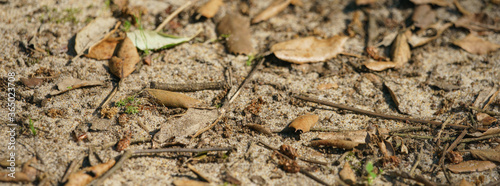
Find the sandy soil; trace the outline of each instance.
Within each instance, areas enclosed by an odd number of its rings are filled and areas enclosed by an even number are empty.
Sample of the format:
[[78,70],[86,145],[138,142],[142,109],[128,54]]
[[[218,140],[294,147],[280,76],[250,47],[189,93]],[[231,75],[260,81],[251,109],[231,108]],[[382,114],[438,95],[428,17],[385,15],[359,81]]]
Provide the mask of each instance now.
[[[128,129],[132,132],[132,139],[149,138],[172,119],[161,106],[152,106],[147,99],[136,95],[142,106],[138,114],[129,114],[126,125],[119,125],[116,119],[101,119],[94,111],[110,93],[118,79],[109,73],[107,60],[99,61],[83,57],[66,64],[74,55],[69,40],[94,17],[112,16],[104,1],[0,0],[0,74],[2,78],[1,95],[2,105],[6,105],[6,77],[9,72],[16,72],[16,118],[20,127],[17,135],[16,158],[22,163],[36,155],[40,160],[36,167],[39,171],[37,180],[29,184],[50,183],[55,184],[60,181],[70,163],[79,155],[87,153],[90,147],[119,140]],[[411,126],[417,124],[373,118],[291,98],[292,93],[303,93],[336,103],[388,114],[399,115],[388,95],[372,84],[363,74],[368,73],[357,68],[364,61],[355,57],[343,56],[320,63],[304,66],[292,65],[269,55],[263,69],[257,73],[230,108],[227,116],[215,128],[204,133],[197,139],[187,144],[187,148],[218,147],[236,147],[227,157],[222,153],[208,153],[209,158],[195,162],[194,167],[219,185],[224,184],[223,175],[228,173],[246,185],[259,185],[250,177],[259,176],[265,180],[264,185],[320,185],[301,173],[287,173],[278,167],[272,151],[256,144],[259,140],[277,147],[282,144],[288,144],[297,149],[299,154],[312,159],[329,162],[326,166],[299,161],[300,165],[309,167],[312,174],[329,183],[335,183],[344,160],[339,165],[334,163],[346,150],[336,149],[315,149],[307,145],[321,132],[303,133],[298,140],[285,134],[268,137],[244,127],[244,123],[260,123],[274,131],[281,131],[296,117],[310,112],[319,115],[320,120],[315,127],[331,130],[357,130],[376,125],[382,128],[393,129]],[[489,91],[500,83],[500,50],[484,56],[471,54],[450,43],[467,35],[469,31],[452,27],[436,40],[422,47],[412,49],[412,60],[400,69],[375,73],[385,80],[399,98],[400,110],[411,117],[441,121],[449,117],[455,122],[469,115],[464,105],[471,105],[480,91]],[[167,50],[155,51],[151,56],[152,66],[142,65],[123,81],[119,91],[111,103],[136,94],[154,81],[167,83],[212,82],[224,80],[224,67],[232,68],[235,89],[253,67],[246,65],[247,56],[228,54],[222,42],[209,42],[217,36],[215,30],[216,21],[227,11],[238,11],[240,1],[229,1],[215,18],[202,21],[192,21],[195,9],[206,1],[200,1],[174,19],[181,26],[173,29],[167,26],[164,31],[170,35],[191,36],[201,28],[203,32],[191,41]],[[290,6],[281,13],[265,22],[251,26],[253,47],[260,53],[267,52],[274,43],[304,36],[328,37],[344,33],[356,6],[352,1],[329,0],[325,1],[304,1],[304,7]],[[197,179],[195,175],[184,164],[194,153],[165,153],[157,155],[139,156],[129,159],[122,168],[105,181],[104,185],[171,185],[173,180],[184,178]],[[438,147],[430,140],[416,140],[404,138],[409,149],[409,154],[397,153],[402,162],[396,167],[375,165],[386,172],[396,170],[409,172],[422,145],[424,155],[415,172],[434,182],[447,184],[443,171],[432,173],[428,171],[439,161]],[[142,19],[144,29],[154,29],[166,15],[165,10],[172,5],[172,11],[182,5],[183,1],[170,0],[162,1],[146,0],[131,3],[146,7],[148,13]],[[381,1],[372,10],[374,15],[393,22],[405,22],[412,13],[413,5],[406,1]],[[69,77],[104,82],[105,86],[77,89],[56,96],[47,96],[57,83]],[[363,164],[380,156],[365,152],[377,152],[377,147],[365,147],[373,151],[363,150],[350,158],[360,183],[366,180]],[[500,17],[500,6],[483,1],[468,0],[459,2],[470,12],[484,12],[493,17]],[[25,87],[18,79],[35,75],[40,68],[49,69],[59,75],[34,88]],[[451,175],[455,184],[463,178],[471,182],[484,175],[484,184],[499,179],[498,167],[488,171]],[[203,101],[205,106],[214,106],[219,103],[217,98],[226,93],[220,89],[185,93]],[[358,35],[346,41],[345,52],[364,55],[365,37]],[[374,185],[402,185],[416,183],[386,175],[376,177]],[[461,14],[452,7],[438,9],[438,20],[455,21]],[[249,17],[253,16],[269,5],[267,0],[250,0]],[[498,140],[481,143],[468,143],[458,149],[482,149],[498,146]],[[247,106],[258,97],[264,100],[256,116],[245,114]],[[89,140],[81,142],[74,141],[73,131],[89,127]],[[108,147],[96,153],[105,161],[122,153]],[[429,85],[441,81],[460,86],[458,90],[444,91]],[[0,158],[8,158],[6,132],[0,134]],[[492,33],[480,37],[500,45],[500,34]],[[327,83],[339,84],[337,89],[318,90],[318,85]],[[130,150],[151,148],[151,143],[131,144]],[[32,43],[47,53],[34,53],[24,48]],[[97,163],[96,157],[92,155],[82,162],[83,167]],[[33,136],[27,127],[30,117],[39,134]],[[0,113],[3,123],[7,122],[8,107],[2,106]],[[438,129],[432,132],[417,131],[412,134],[433,136]],[[456,136],[461,132],[448,129],[443,135]],[[379,34],[394,32],[398,29],[381,28]],[[443,106],[450,108],[445,113],[435,115]],[[499,112],[499,104],[493,104],[490,108]],[[6,131],[8,126],[0,129]]]

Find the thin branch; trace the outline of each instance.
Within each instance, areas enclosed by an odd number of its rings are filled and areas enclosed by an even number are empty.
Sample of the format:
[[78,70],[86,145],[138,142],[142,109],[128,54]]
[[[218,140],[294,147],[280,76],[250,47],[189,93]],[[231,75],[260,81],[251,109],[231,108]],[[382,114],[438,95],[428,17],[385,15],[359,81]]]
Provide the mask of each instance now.
[[182,11],[186,8],[192,4],[192,3],[193,2],[189,1],[184,4],[184,5],[180,7],[167,17],[154,31],[157,32],[161,31],[166,25],[167,24],[176,16]]
[[419,163],[420,163],[423,152],[423,144],[420,148],[420,150],[416,160],[414,164],[409,173],[409,175],[413,176],[415,174],[413,174]]
[[425,185],[426,186],[436,186],[437,184],[424,178],[424,177],[419,175],[413,176],[405,172],[390,172],[389,175],[390,175],[403,178],[406,179],[410,179],[416,181]]
[[196,169],[195,167],[188,163],[187,166],[188,168],[200,178],[205,181],[209,183],[211,183],[211,180]]
[[500,113],[499,112],[491,111],[483,109],[477,108],[479,107],[469,106],[470,109],[475,110],[479,112],[485,113],[493,116],[500,116]]
[[245,79],[240,85],[235,93],[231,98],[229,101],[229,103],[232,103],[239,94],[240,94],[241,90],[252,77],[260,68],[265,60],[265,58],[262,58],[257,64],[249,73]]
[[224,117],[224,114],[221,114],[213,123],[206,127],[196,132],[191,138],[192,139],[194,139],[206,131],[210,130],[213,127],[219,122],[222,117]]
[[150,87],[155,89],[159,89],[171,91],[184,92],[191,92],[203,90],[218,90],[227,88],[227,85],[225,81],[212,82],[192,83],[193,82],[187,83],[178,84],[176,83],[160,83],[153,81],[152,80]]
[[227,151],[234,150],[234,148],[232,147],[225,147],[223,148],[199,148],[195,149],[183,148],[173,148],[155,149],[145,149],[133,151],[133,154],[151,153],[155,153],[174,152],[197,152],[195,153],[210,151]]
[[[356,108],[338,104],[309,97],[297,95],[294,95],[295,98],[303,100],[333,107],[340,109],[347,110],[360,114],[376,117],[393,120],[404,121],[408,121],[417,123],[430,124],[437,126],[441,126],[443,122],[436,121],[432,121],[419,119],[404,117],[390,115],[378,113],[361,109]],[[454,128],[463,129],[469,128],[468,126],[449,124],[449,126]],[[483,128],[479,128],[477,130],[481,131],[485,131],[487,130]]]
[[121,168],[126,160],[127,160],[132,156],[134,152],[130,150],[127,150],[121,157],[119,161],[110,169],[103,175],[100,177],[92,181],[89,185],[102,185],[102,182],[109,177],[115,172]]

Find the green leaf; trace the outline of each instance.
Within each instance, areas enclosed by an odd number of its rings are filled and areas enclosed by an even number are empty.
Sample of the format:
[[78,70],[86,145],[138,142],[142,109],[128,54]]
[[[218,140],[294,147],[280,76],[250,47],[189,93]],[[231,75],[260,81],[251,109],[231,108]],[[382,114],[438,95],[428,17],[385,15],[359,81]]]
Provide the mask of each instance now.
[[127,36],[132,40],[135,46],[141,50],[153,50],[169,48],[190,40],[195,37],[181,37],[173,36],[153,31],[147,30],[136,30],[132,32],[127,32]]
[[29,118],[29,126],[31,130],[32,134],[36,136],[36,130],[34,126],[34,123],[30,117]]

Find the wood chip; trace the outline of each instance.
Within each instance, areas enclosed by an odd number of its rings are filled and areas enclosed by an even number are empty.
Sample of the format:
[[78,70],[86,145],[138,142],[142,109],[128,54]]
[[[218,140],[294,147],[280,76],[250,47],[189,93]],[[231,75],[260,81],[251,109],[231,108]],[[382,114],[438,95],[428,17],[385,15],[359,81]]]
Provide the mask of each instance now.
[[482,55],[487,54],[496,50],[500,49],[500,45],[498,44],[492,43],[488,41],[482,39],[471,33],[464,38],[456,41],[452,43],[460,47],[470,53],[475,54]]
[[343,181],[350,185],[356,183],[356,176],[349,163],[347,162],[345,162],[343,167],[341,171],[340,170],[339,175],[342,180]]
[[461,163],[448,166],[448,169],[453,172],[455,173],[474,172],[478,172],[487,170],[492,169],[496,167],[496,164],[490,161],[485,161],[471,160],[469,161],[465,161]]
[[343,51],[343,47],[345,43],[349,37],[340,35],[339,35],[326,39],[318,39],[315,37],[308,37],[291,40],[275,44],[271,47],[271,51],[274,52],[275,56],[280,59],[289,62],[299,64],[315,62],[320,62],[325,61],[329,59],[334,58]]
[[215,15],[218,11],[221,5],[223,5],[223,1],[221,0],[209,0],[209,1],[199,8],[197,11],[198,14],[202,15],[207,18],[211,18],[215,16]]
[[354,148],[359,145],[359,143],[351,141],[343,140],[313,140],[315,141],[311,141],[311,146],[317,147],[319,146],[323,146],[332,147],[341,148],[349,150]]
[[272,17],[283,11],[284,9],[288,7],[288,6],[291,2],[291,0],[275,0],[271,5],[261,12],[254,17],[251,22],[252,24],[259,23],[259,22],[267,20]]
[[303,115],[298,117],[294,120],[292,121],[288,127],[295,129],[295,132],[301,133],[308,132],[312,126],[313,127],[316,124],[319,118],[319,116],[310,114],[306,114],[308,115]]
[[198,100],[190,97],[186,95],[179,93],[162,90],[156,89],[145,89],[145,90],[149,95],[150,98],[155,102],[161,105],[167,106],[168,107],[172,107],[189,108],[197,106],[202,102]]
[[251,40],[250,23],[248,19],[239,14],[228,13],[226,16],[224,16],[217,26],[217,31],[219,35],[228,35],[227,40],[226,46],[228,51],[235,54],[250,54],[254,51]]

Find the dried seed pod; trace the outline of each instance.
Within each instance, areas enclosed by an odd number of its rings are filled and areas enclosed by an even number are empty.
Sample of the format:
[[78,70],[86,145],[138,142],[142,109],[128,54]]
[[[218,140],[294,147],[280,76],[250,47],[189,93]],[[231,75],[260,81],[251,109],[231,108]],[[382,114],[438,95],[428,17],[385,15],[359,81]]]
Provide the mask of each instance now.
[[326,146],[339,148],[348,149],[352,149],[356,147],[359,143],[353,142],[354,141],[338,140],[314,140],[316,141],[311,141],[311,146],[316,146],[314,147],[322,146]]
[[[447,157],[451,162],[456,164],[462,162],[463,160],[463,158],[461,154],[455,151],[451,151],[445,155],[447,156]],[[471,153],[473,154],[472,151]]]
[[200,104],[201,101],[198,100],[185,95],[180,93],[172,92],[163,90],[153,89],[147,89],[145,90],[156,103],[164,105],[164,106],[173,107],[189,108],[194,107]]
[[287,156],[292,159],[296,159],[297,156],[298,158],[297,150],[292,147],[288,145],[284,145],[286,144],[280,146],[280,150],[279,151]]
[[292,173],[296,173],[300,171],[300,167],[296,161],[284,158],[281,158],[278,164],[282,167],[285,172]]
[[124,135],[122,139],[120,139],[117,145],[116,149],[119,153],[120,152],[124,150],[130,146],[131,140],[131,131],[127,131],[125,135]]
[[301,133],[308,132],[312,126],[313,127],[316,124],[319,118],[319,116],[310,114],[306,114],[308,115],[304,115],[300,116],[294,120],[293,120],[289,126],[290,128],[294,128],[295,130],[295,132]]

